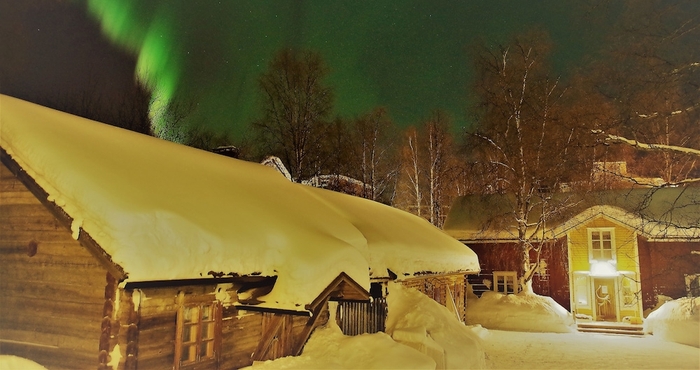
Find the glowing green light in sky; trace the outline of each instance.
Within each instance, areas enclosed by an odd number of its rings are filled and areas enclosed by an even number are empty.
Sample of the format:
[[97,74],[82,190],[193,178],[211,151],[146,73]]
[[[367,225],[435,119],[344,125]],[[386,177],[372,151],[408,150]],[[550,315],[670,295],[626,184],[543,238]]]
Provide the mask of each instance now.
[[87,2],[89,13],[99,21],[104,32],[110,39],[133,53],[137,59],[137,77],[150,88],[153,95],[151,109],[152,124],[156,132],[173,100],[197,107],[183,121],[185,125],[203,125],[216,131],[228,131],[239,137],[245,134],[251,122],[259,116],[258,79],[275,53],[285,46],[319,51],[330,70],[326,83],[335,90],[335,114],[347,118],[359,116],[379,106],[385,106],[394,120],[401,126],[418,123],[436,109],[443,109],[452,115],[457,126],[468,125],[466,114],[468,89],[472,71],[468,54],[469,46],[477,37],[503,43],[512,33],[525,31],[533,26],[543,26],[549,30],[559,53],[554,65],[560,67],[582,59],[591,48],[591,39],[600,27],[586,24],[575,6],[556,0],[525,2],[518,0],[483,1],[425,0],[382,0],[362,1],[332,0],[232,0],[222,1],[188,0],[73,0]]
[[104,33],[113,40],[137,55],[136,77],[150,89],[153,96],[151,100],[150,115],[154,131],[159,133],[164,111],[175,96],[177,89],[181,71],[176,41],[173,35],[173,24],[170,14],[157,8],[148,21],[139,18],[149,13],[138,7],[136,2],[128,1],[98,0],[89,0],[88,8],[92,15],[99,19]]

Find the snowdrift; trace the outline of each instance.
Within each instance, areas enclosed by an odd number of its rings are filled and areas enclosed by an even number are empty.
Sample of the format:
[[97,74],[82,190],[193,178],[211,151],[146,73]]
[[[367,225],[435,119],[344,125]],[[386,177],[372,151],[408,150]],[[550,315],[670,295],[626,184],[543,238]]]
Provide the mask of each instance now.
[[645,333],[652,334],[656,337],[665,340],[693,346],[700,347],[700,297],[695,298],[683,298],[666,302],[656,310],[650,313],[644,322],[644,329]]
[[33,361],[24,358],[11,355],[0,355],[0,370],[47,370],[45,367]]
[[471,328],[464,325],[446,308],[415,289],[406,288],[398,284],[390,283],[387,301],[389,310],[386,325],[386,331],[398,342],[415,348],[431,357],[436,363],[438,369],[446,368],[481,369],[485,367],[485,354],[477,331],[481,328]]
[[[356,336],[344,336],[333,319],[325,326],[314,331],[300,356],[282,358],[252,365],[252,369],[289,369],[294,368],[317,369],[451,369],[485,369],[485,355],[479,333],[486,331],[480,327],[467,327],[443,306],[416,290],[407,288],[395,283],[390,283],[387,299],[388,313],[386,333],[365,334]],[[331,303],[331,317],[335,317],[332,301]]]
[[[291,356],[255,364],[247,369],[388,369],[392,368],[419,369],[435,369],[435,362],[429,357],[407,346],[397,343],[387,333],[364,334],[356,336],[344,336],[332,318],[325,327],[317,328],[305,346],[302,355],[295,357]],[[335,309],[336,303],[330,302],[331,318],[335,317]]]
[[495,292],[485,292],[479,299],[471,295],[467,309],[467,323],[471,325],[479,324],[488,329],[531,332],[541,332],[568,333],[577,331],[573,316],[550,297],[537,295],[533,293],[503,294]]

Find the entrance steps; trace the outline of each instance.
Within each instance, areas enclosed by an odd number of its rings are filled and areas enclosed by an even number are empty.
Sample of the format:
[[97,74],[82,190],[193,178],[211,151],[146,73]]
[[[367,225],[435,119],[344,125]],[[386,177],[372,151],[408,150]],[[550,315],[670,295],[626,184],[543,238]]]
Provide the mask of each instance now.
[[580,332],[624,335],[639,336],[644,336],[643,325],[615,322],[603,322],[587,321],[585,322],[578,322],[577,325]]

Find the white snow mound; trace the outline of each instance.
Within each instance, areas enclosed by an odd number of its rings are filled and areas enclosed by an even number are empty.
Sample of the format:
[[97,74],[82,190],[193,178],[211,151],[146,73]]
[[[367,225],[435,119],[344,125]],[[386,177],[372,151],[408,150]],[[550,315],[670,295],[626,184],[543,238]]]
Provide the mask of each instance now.
[[399,284],[390,283],[387,297],[388,311],[386,330],[396,341],[415,348],[431,357],[435,362],[438,369],[485,369],[485,355],[479,335],[484,330],[480,327],[472,328],[464,325],[446,308],[415,289],[407,288]]
[[661,339],[669,341],[693,346],[700,347],[700,297],[692,298],[683,297],[679,299],[666,302],[656,310],[650,313],[644,322],[644,331]]
[[542,296],[531,293],[522,292],[517,294],[505,294],[490,291],[483,293],[479,299],[472,295],[467,308],[467,324],[479,324],[488,329],[531,332],[541,332],[568,333],[577,331],[573,316],[565,309],[550,297]]
[[33,361],[24,358],[11,355],[0,355],[0,370],[47,370],[45,367]]

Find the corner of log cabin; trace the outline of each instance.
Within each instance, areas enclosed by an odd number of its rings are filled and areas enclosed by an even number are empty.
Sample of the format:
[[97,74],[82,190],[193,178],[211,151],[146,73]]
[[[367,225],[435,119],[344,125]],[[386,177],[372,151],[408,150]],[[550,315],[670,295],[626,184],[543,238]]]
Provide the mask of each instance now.
[[[0,168],[0,292],[0,353],[15,355],[31,359],[51,369],[95,368],[108,359],[101,350],[107,351],[110,345],[107,340],[112,330],[112,322],[104,316],[113,309],[106,296],[112,294],[115,284],[105,280],[109,273],[103,264],[79,242],[73,239],[64,221],[59,219],[37,196],[36,191],[31,191],[6,164],[12,161],[4,151],[0,155],[2,162]],[[28,176],[21,169],[15,168],[15,172]]]

